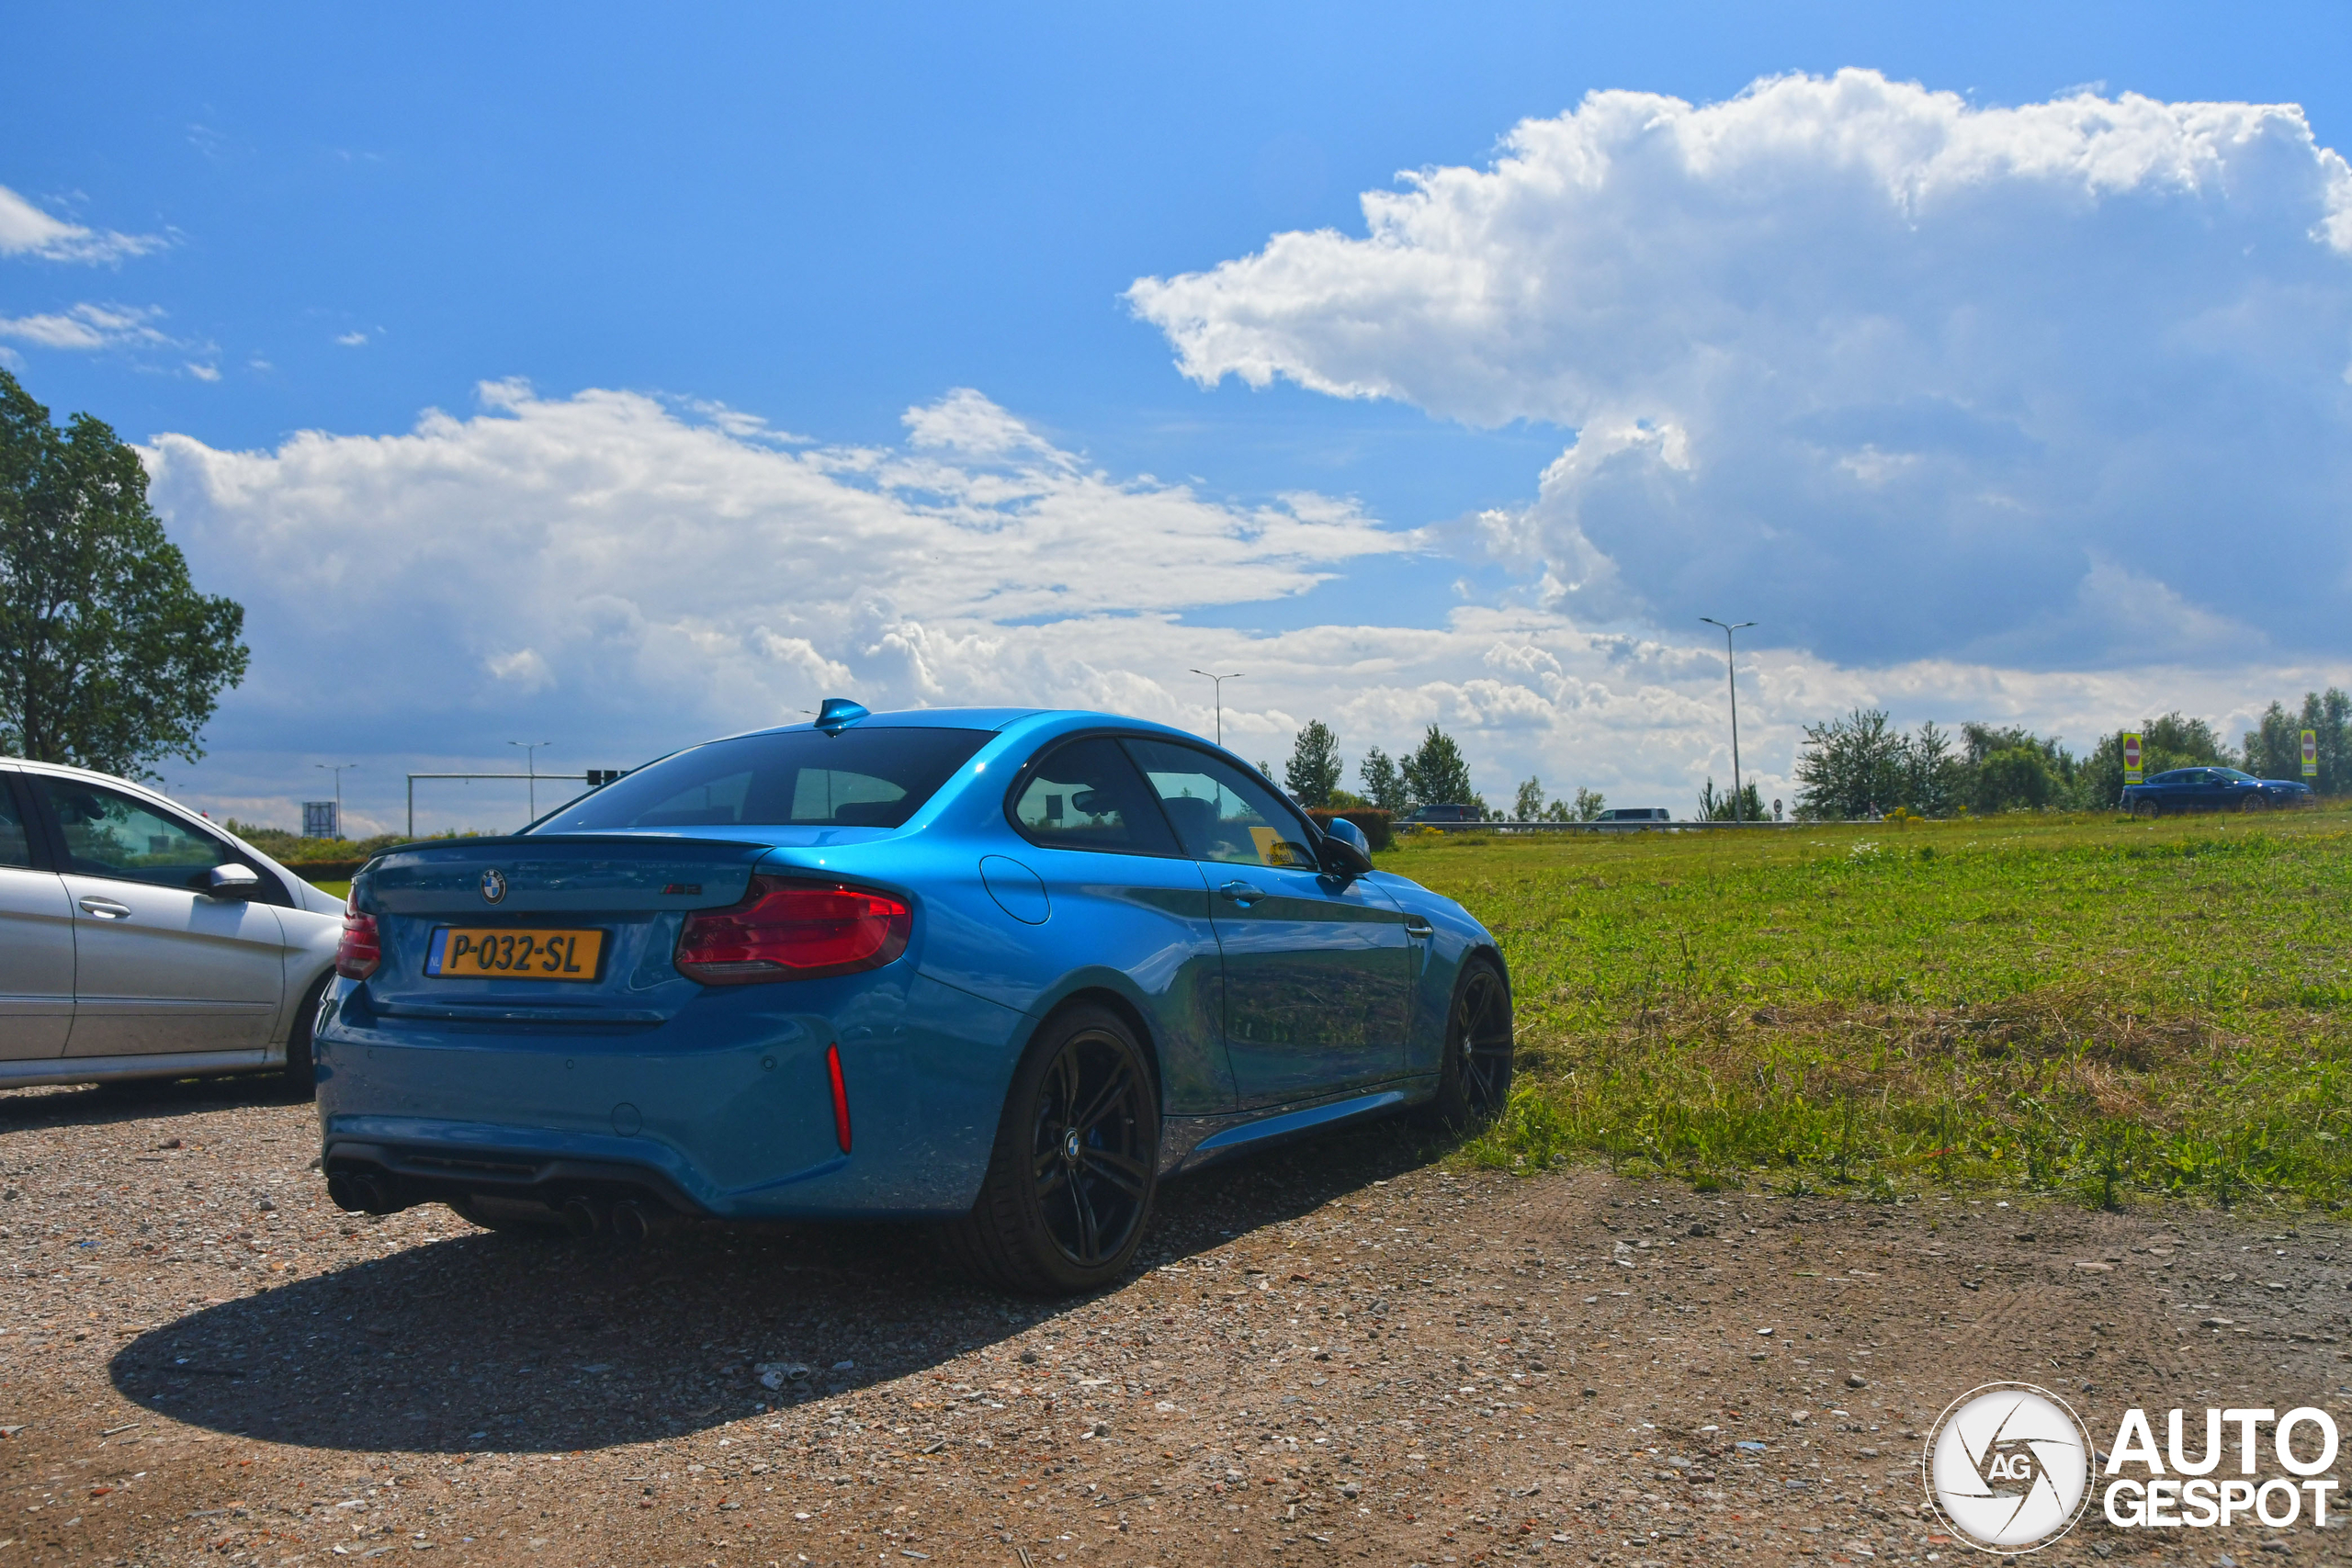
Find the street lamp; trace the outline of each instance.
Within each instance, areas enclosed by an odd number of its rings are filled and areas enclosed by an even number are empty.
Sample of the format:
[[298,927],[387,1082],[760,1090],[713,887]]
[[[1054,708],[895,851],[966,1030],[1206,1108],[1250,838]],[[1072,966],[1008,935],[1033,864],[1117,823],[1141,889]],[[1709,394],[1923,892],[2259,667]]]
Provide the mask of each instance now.
[[506,744],[526,750],[526,775],[531,781],[526,789],[529,805],[529,820],[536,820],[536,792],[535,750],[553,743],[549,741],[527,742],[510,740]]
[[360,764],[355,763],[341,764],[313,764],[317,768],[332,772],[334,778],[334,791],[336,806],[335,827],[337,835],[342,836],[341,812],[342,801],[340,786],[340,773],[344,771],[356,769]]
[[1193,668],[1190,672],[1212,679],[1216,710],[1216,737],[1218,745],[1222,744],[1222,725],[1221,683],[1224,679],[1242,679],[1241,671],[1220,675]]
[[1732,799],[1735,823],[1741,822],[1742,804],[1736,717],[1736,692],[1732,635],[1737,630],[1753,626],[1756,623],[1725,624],[1712,617],[1701,617],[1702,622],[1721,627],[1726,634],[1727,675],[1730,692],[1731,729],[1734,769],[1734,788]]

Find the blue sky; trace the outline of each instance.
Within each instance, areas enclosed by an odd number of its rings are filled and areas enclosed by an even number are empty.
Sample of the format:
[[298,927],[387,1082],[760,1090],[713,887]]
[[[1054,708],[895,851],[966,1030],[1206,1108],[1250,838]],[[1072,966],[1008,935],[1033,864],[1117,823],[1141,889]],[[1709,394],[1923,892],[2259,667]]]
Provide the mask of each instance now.
[[[14,82],[0,107],[0,188],[86,236],[0,254],[0,353],[56,412],[90,409],[159,453],[158,499],[206,583],[248,603],[257,668],[171,787],[221,809],[288,819],[311,761],[356,754],[358,812],[388,821],[403,767],[504,765],[503,739],[554,737],[572,766],[631,761],[706,731],[786,717],[831,679],[884,700],[1099,701],[1208,728],[1183,669],[1213,660],[1270,672],[1230,689],[1245,746],[1277,756],[1299,720],[1337,716],[1351,755],[1438,720],[1463,733],[1490,798],[1527,773],[1676,806],[1729,761],[1697,608],[1759,621],[1749,766],[1783,788],[1800,723],[1865,699],[1916,718],[2021,717],[2086,742],[2154,704],[2229,720],[2343,672],[2340,490],[2345,252],[2293,240],[2320,220],[2309,153],[2252,154],[2189,201],[2152,175],[2052,208],[2047,170],[1927,200],[1912,251],[1873,230],[1838,246],[1871,269],[1793,290],[1850,204],[1797,178],[1770,231],[1631,173],[1532,252],[1410,238],[1430,268],[1549,267],[1592,309],[1491,333],[1405,332],[1408,300],[1365,342],[1350,312],[1374,279],[1361,198],[1408,170],[1489,171],[1510,130],[1614,91],[1722,106],[1764,77],[1862,68],[1992,111],[2067,97],[2298,106],[2317,150],[2345,142],[2352,27],[2342,6],[1613,6],[967,8],[444,9],[120,7],[0,18]],[[969,529],[974,508],[1061,519],[1017,552],[926,578],[914,536],[860,567],[858,504],[813,541],[794,530],[863,495]],[[507,553],[409,547],[440,517],[512,519],[512,497],[587,486]],[[579,466],[640,437],[692,472],[696,522]],[[1840,312],[1928,329],[1863,374],[1804,333]],[[317,676],[339,633],[413,651],[418,676],[347,690]],[[547,617],[593,601],[606,634],[502,640],[497,605],[538,594]],[[777,574],[764,600],[708,611],[664,540],[715,575]],[[2199,558],[2259,475],[2268,547]],[[458,494],[489,422],[526,427],[495,490]],[[706,525],[773,480],[788,515],[752,538]],[[1646,292],[1622,278],[1659,246],[1719,263]],[[1337,239],[1293,270],[1243,265],[1282,233]],[[1862,500],[1826,497],[1792,442],[1875,488]],[[1770,389],[1689,370],[1742,354],[1780,367]],[[935,413],[963,388],[1010,422],[989,434]],[[596,513],[598,577],[566,575],[582,508]],[[2324,587],[2305,614],[2262,604],[2316,561]],[[1194,528],[1246,547],[1201,578]],[[2026,519],[2012,536],[1970,501],[1990,487]],[[1951,346],[1962,319],[1996,322],[2002,346]],[[1585,121],[1577,134],[1634,168],[1634,144]],[[2136,345],[2177,328],[2186,348],[2142,364]],[[1136,282],[1193,278],[1154,313]],[[1069,579],[1062,596],[1022,597],[1035,572]],[[1885,543],[1928,517],[1938,549]],[[2086,322],[2079,290],[2126,301]],[[2217,406],[2175,429],[2198,388]],[[1930,113],[1908,99],[1857,119]]]

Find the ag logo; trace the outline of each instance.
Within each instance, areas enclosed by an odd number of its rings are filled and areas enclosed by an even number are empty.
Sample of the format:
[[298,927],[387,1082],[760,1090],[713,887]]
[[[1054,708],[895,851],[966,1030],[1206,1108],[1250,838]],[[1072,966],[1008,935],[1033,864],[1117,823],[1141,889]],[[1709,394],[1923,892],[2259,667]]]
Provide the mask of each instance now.
[[481,893],[486,902],[494,903],[500,902],[506,896],[507,883],[502,873],[494,868],[483,872],[481,878]]
[[1994,1383],[1971,1391],[1949,1406],[1929,1434],[1923,1461],[1928,1492],[1935,1506],[1961,1538],[1987,1551],[2009,1555],[2037,1550],[2072,1529],[2087,1497],[2092,1453],[2086,1432],[2064,1400],[2043,1389],[2025,1383]]

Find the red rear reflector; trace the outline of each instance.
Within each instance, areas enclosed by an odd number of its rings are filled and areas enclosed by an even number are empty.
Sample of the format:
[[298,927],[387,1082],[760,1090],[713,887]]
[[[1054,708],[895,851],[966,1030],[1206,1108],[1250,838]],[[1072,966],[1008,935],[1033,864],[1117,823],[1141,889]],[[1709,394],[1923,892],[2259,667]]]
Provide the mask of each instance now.
[[837,1044],[828,1045],[826,1063],[829,1077],[837,1140],[841,1151],[844,1156],[850,1153],[852,1145],[851,1125],[844,1080]]
[[375,972],[380,962],[380,943],[378,925],[374,917],[347,908],[335,954],[334,965],[337,975],[357,980],[367,979]]
[[708,986],[831,976],[878,967],[897,960],[905,951],[911,930],[911,906],[896,897],[840,885],[753,876],[743,902],[726,909],[694,912],[683,924],[674,960],[681,973]]

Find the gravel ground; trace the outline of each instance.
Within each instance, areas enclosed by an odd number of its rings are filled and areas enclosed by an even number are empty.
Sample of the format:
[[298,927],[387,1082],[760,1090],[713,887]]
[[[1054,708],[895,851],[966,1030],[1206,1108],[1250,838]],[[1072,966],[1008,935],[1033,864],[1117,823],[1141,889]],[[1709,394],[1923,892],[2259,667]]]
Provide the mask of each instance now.
[[[881,1227],[691,1232],[636,1251],[480,1233],[438,1206],[370,1221],[334,1211],[316,1173],[313,1113],[262,1082],[117,1097],[82,1089],[0,1093],[0,1562],[317,1562],[434,1550],[458,1562],[677,1564],[1384,1562],[1973,1560],[1921,1509],[1917,1437],[1954,1395],[1991,1379],[2031,1380],[2064,1393],[2103,1433],[2125,1405],[2341,1404],[2350,1280],[2338,1230],[2313,1222],[2165,1210],[2114,1215],[1936,1200],[1897,1206],[1714,1193],[1577,1169],[1528,1179],[1447,1171],[1394,1125],[1363,1129],[1168,1186],[1137,1276],[1102,1297],[1047,1304],[978,1291],[933,1264],[921,1232]],[[2041,1560],[2274,1551],[2263,1563],[2333,1557],[2339,1531],[2116,1533],[2093,1517]]]

